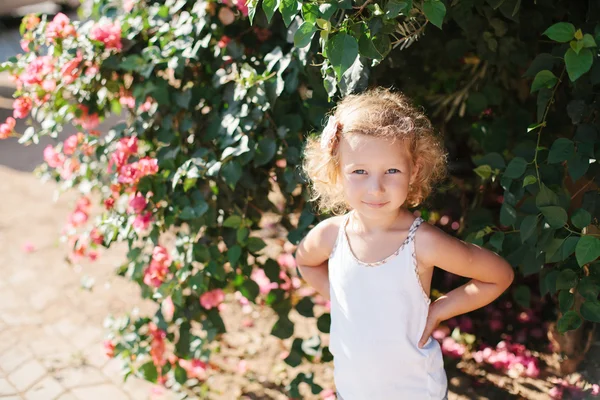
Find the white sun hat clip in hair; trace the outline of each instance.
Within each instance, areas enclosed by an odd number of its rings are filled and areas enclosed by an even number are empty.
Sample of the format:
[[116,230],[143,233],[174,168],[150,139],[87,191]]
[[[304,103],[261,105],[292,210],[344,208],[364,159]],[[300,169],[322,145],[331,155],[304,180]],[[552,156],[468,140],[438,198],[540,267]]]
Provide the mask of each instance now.
[[323,130],[321,135],[321,139],[320,143],[321,145],[321,149],[325,151],[331,151],[332,150],[337,138],[337,133],[339,125],[337,118],[333,115],[331,115],[328,120],[327,124]]

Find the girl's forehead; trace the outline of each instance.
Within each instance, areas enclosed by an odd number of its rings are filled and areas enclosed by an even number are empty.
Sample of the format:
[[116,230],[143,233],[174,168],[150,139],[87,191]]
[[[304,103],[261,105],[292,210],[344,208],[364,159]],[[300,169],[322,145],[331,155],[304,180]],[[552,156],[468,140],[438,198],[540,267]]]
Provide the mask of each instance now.
[[402,140],[394,140],[386,138],[370,136],[359,134],[355,134],[348,137],[344,137],[341,141],[340,146],[340,152],[343,161],[354,163],[362,162],[360,163],[395,162],[403,162],[410,159],[406,142]]

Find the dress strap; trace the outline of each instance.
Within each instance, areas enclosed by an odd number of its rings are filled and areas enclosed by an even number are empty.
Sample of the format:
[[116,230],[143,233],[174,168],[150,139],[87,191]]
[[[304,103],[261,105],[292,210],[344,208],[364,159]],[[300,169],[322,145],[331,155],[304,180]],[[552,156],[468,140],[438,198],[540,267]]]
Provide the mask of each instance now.
[[406,241],[406,245],[407,244],[413,241],[416,234],[416,232],[418,228],[424,221],[421,217],[417,217],[410,226],[409,231]]
[[334,254],[340,242],[343,238],[345,234],[345,226],[347,225],[350,215],[352,211],[351,211],[344,215],[344,216],[340,224],[340,226],[338,230],[338,234],[331,252],[329,258],[333,257]]

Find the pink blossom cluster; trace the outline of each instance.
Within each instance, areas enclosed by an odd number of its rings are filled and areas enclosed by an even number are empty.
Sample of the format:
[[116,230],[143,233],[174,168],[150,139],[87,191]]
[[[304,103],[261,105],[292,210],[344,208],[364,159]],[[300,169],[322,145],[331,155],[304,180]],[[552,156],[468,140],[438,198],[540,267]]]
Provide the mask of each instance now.
[[166,346],[165,342],[166,336],[166,332],[158,328],[153,322],[148,324],[150,339],[150,354],[153,362],[159,371],[161,371],[161,367],[165,365],[167,360],[165,356]]
[[[62,83],[69,84],[74,82],[80,74],[82,69],[83,56],[81,52],[77,51],[77,56],[73,59],[66,62],[61,69],[61,73]],[[57,85],[54,81],[54,87]]]
[[13,132],[16,125],[16,121],[13,117],[8,117],[4,123],[0,124],[0,140],[3,139],[7,139],[12,133]]
[[148,157],[144,157],[135,162],[123,166],[119,169],[118,176],[118,182],[120,183],[136,185],[141,178],[148,175],[152,175],[158,173],[158,166],[157,159]]
[[238,9],[242,14],[245,17],[249,16],[248,15],[248,7],[246,3],[246,0],[222,0],[223,4],[229,7],[234,7]]
[[199,359],[193,359],[189,360],[183,359],[179,359],[178,362],[181,367],[186,371],[188,378],[195,378],[201,381],[206,380],[207,376],[207,364]]
[[58,13],[53,19],[52,21],[47,24],[46,29],[46,36],[49,42],[52,43],[59,39],[63,39],[71,36],[75,37],[77,33],[68,16],[62,13]]
[[534,378],[538,376],[540,372],[538,359],[532,355],[530,351],[526,349],[524,345],[516,343],[511,343],[506,341],[502,341],[497,344],[495,349],[491,347],[485,346],[481,349],[473,354],[474,359],[479,363],[486,363],[492,365],[495,369],[503,371],[512,377],[525,376]]
[[298,289],[301,285],[301,281],[297,276],[290,277],[286,270],[288,269],[295,268],[296,264],[293,255],[286,253],[282,253],[278,258],[278,263],[281,269],[279,272],[279,279],[281,283],[271,281],[266,275],[262,268],[257,268],[253,270],[251,277],[258,285],[261,294],[268,294],[272,289],[280,288],[286,291],[290,291],[292,289]]
[[443,338],[441,347],[443,355],[456,359],[460,359],[464,354],[467,350],[465,345],[457,342],[451,337],[449,336],[444,338]]
[[100,121],[99,117],[97,113],[89,113],[89,108],[84,105],[79,105],[79,109],[81,110],[81,116],[74,119],[75,123],[82,126],[85,130],[93,130],[99,125]]
[[121,37],[122,33],[120,25],[111,22],[97,23],[91,30],[90,35],[91,39],[104,43],[106,49],[111,49],[122,50],[122,44]]
[[214,289],[204,293],[200,297],[200,303],[202,307],[208,310],[215,308],[220,308],[225,298],[224,293],[222,289]]
[[26,117],[32,109],[33,103],[32,99],[26,96],[22,96],[14,100],[13,105],[13,117],[17,119],[22,119]]
[[45,88],[47,85],[49,90],[45,91],[51,91],[56,86],[56,82],[50,79],[47,80],[48,76],[54,72],[55,59],[51,56],[47,55],[48,56],[41,56],[34,59],[28,64],[23,72],[19,75],[18,79],[25,87],[39,85]]
[[171,264],[171,260],[167,250],[163,247],[157,245],[153,250],[152,258],[149,266],[145,269],[144,274],[143,281],[146,285],[157,288],[165,281],[169,272],[169,267]]
[[600,397],[600,385],[596,384],[592,384],[590,388],[581,387],[581,385],[576,385],[579,382],[571,383],[564,379],[557,379],[553,382],[555,385],[548,393],[551,399],[555,400],[559,400],[563,399],[564,395],[568,393],[568,398],[577,400],[590,398],[590,396],[595,397]]

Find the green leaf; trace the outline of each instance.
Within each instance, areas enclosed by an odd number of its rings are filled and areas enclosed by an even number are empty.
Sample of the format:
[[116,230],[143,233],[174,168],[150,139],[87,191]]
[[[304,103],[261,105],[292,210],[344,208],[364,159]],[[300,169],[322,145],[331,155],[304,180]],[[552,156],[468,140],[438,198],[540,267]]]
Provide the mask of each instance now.
[[330,333],[331,317],[329,313],[324,313],[318,318],[317,323],[317,327],[320,332],[326,333]]
[[589,300],[597,300],[598,296],[600,292],[600,287],[593,282],[590,277],[586,276],[581,279],[577,287],[578,292],[581,294],[584,299]]
[[538,219],[537,215],[530,215],[525,217],[521,223],[520,228],[520,232],[521,242],[523,243],[535,232],[537,225],[537,219]]
[[511,160],[504,172],[504,176],[509,178],[514,179],[521,177],[525,171],[527,166],[526,160],[521,157],[516,157]]
[[260,289],[258,285],[254,280],[250,279],[246,279],[242,285],[239,289],[243,296],[247,298],[249,300],[253,302],[255,302],[258,295],[259,295]]
[[561,271],[557,278],[556,285],[557,290],[567,289],[568,290],[576,286],[578,282],[578,276],[576,272],[570,269],[566,269]]
[[399,15],[400,11],[406,7],[407,3],[403,1],[393,0],[389,0],[386,4],[384,11],[385,11],[385,18],[390,19],[394,19]]
[[437,0],[425,0],[423,4],[423,11],[427,19],[433,24],[440,29],[442,29],[442,25],[446,12],[446,7],[441,1]]
[[285,339],[289,338],[293,335],[294,331],[294,323],[286,316],[281,316],[277,322],[274,325],[271,332],[272,335],[281,339]]
[[565,260],[575,252],[576,246],[579,241],[579,237],[573,236],[571,236],[566,238],[561,247],[560,251],[561,257],[561,261]]
[[304,316],[305,317],[310,318],[314,317],[314,313],[313,311],[314,307],[314,303],[310,297],[303,297],[296,305],[296,309],[300,315]]
[[568,160],[574,153],[575,149],[574,144],[570,139],[562,138],[557,138],[553,143],[548,156],[548,163],[552,164],[562,162]]
[[580,267],[595,260],[600,256],[600,239],[593,236],[583,235],[578,242],[576,246],[575,252],[577,261]]
[[292,21],[297,14],[301,7],[301,3],[296,0],[281,0],[279,7],[279,11],[281,12],[285,26],[288,28]]
[[588,170],[590,166],[589,158],[585,157],[578,154],[574,154],[567,162],[568,170],[569,174],[574,182],[578,180],[585,175]]
[[573,24],[564,22],[560,22],[553,25],[546,30],[543,34],[553,40],[557,42],[564,43],[568,42],[574,38],[576,30]]
[[266,164],[273,158],[277,150],[277,145],[274,139],[268,138],[264,138],[259,141],[257,146],[256,153],[254,160],[254,164],[257,166],[261,166]]
[[228,249],[227,254],[228,259],[231,264],[232,267],[235,267],[241,256],[242,252],[242,248],[238,245],[237,244]]
[[359,39],[359,53],[364,57],[379,60],[383,58],[382,54],[379,52],[372,39],[368,37],[367,33],[362,33]]
[[582,229],[588,226],[591,222],[591,216],[589,212],[582,208],[578,208],[571,216],[571,220],[574,226],[580,229]]
[[332,66],[336,73],[337,80],[339,81],[346,70],[352,66],[358,56],[358,43],[355,38],[345,33],[338,33],[328,40],[326,46],[326,51]]
[[559,333],[563,334],[568,331],[576,329],[580,327],[582,323],[582,319],[576,312],[572,311],[568,311],[558,320],[557,326]]
[[489,242],[496,250],[500,252],[502,250],[502,246],[504,241],[505,234],[502,232],[496,232],[490,237]]
[[302,13],[302,17],[305,22],[316,23],[318,17],[319,17],[320,13],[318,5],[314,3],[309,3],[305,2],[302,6],[301,13]]
[[542,212],[548,223],[552,228],[557,229],[561,228],[567,223],[568,217],[567,213],[562,207],[556,206],[547,206],[539,208],[541,212]]
[[543,70],[538,72],[535,77],[532,84],[530,93],[533,93],[544,87],[550,89],[554,87],[558,81],[558,79],[551,71],[547,70]]
[[270,23],[273,16],[275,12],[279,7],[280,3],[280,0],[263,0],[262,5],[263,10],[265,13],[267,17],[268,22]]
[[600,301],[596,300],[590,301],[589,300],[582,304],[580,311],[583,318],[589,321],[600,323]]
[[298,48],[303,48],[309,45],[317,29],[314,23],[304,21],[298,29],[294,35],[294,45]]
[[572,83],[584,74],[589,71],[592,66],[593,62],[593,55],[590,49],[583,49],[577,54],[573,49],[569,48],[565,54],[565,61],[567,72]]
[[492,168],[488,165],[480,165],[474,169],[474,172],[478,175],[483,179],[489,179],[492,173]]
[[241,217],[237,215],[231,215],[233,216],[229,216],[223,223],[224,228],[225,227],[232,228],[236,228],[236,229],[240,227],[242,223],[242,217]]
[[250,252],[255,253],[259,252],[261,250],[266,247],[266,244],[261,238],[257,237],[250,237],[248,240],[247,247]]
[[139,369],[139,370],[144,378],[146,380],[150,382],[156,382],[158,376],[158,372],[153,362],[149,361],[142,365]]
[[513,295],[515,302],[524,308],[530,308],[531,292],[528,286],[524,285],[521,285],[514,289]]
[[221,167],[220,172],[224,179],[227,184],[233,189],[237,183],[242,175],[242,168],[238,161],[233,160],[228,162]]
[[505,202],[502,205],[500,213],[500,223],[505,226],[509,226],[513,225],[516,220],[516,210],[512,206]]
[[585,34],[582,41],[585,48],[596,47],[597,47],[597,45],[592,35],[588,34]]
[[574,302],[574,294],[570,293],[570,291],[568,290],[561,290],[559,293],[558,297],[559,303],[559,307],[560,311],[564,313],[568,311],[573,306]]
[[537,182],[537,178],[535,176],[531,175],[527,175],[524,179],[523,184],[522,186],[524,187],[529,185],[534,184]]
[[539,192],[536,197],[536,206],[539,208],[546,206],[559,205],[558,197],[555,193],[548,188],[545,184],[541,183]]

